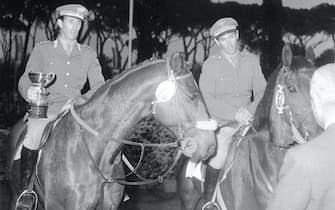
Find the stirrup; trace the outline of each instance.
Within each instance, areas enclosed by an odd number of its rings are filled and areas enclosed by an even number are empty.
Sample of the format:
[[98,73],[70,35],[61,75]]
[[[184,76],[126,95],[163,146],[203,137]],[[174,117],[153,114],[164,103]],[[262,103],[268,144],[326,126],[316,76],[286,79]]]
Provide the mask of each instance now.
[[19,202],[22,198],[24,195],[31,194],[33,195],[33,198],[35,202],[33,203],[35,203],[32,210],[36,210],[37,208],[38,197],[35,191],[32,190],[30,191],[27,189],[25,190],[21,193],[16,201],[15,208],[15,210],[17,210]]
[[205,208],[209,206],[213,206],[215,209],[216,210],[221,210],[219,206],[216,202],[212,201],[207,201],[209,202],[205,203],[201,209],[202,210],[207,210]]

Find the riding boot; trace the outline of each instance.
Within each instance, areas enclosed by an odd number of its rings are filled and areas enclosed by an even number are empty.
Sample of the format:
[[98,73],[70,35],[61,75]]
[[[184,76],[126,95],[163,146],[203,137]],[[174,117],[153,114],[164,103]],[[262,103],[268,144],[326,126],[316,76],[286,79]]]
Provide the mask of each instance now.
[[201,209],[204,210],[215,210],[217,209],[214,204],[213,202],[212,205],[210,201],[211,201],[216,187],[221,169],[216,169],[208,165],[206,171],[205,179],[204,184],[204,191],[202,195],[202,197],[200,201]]
[[29,184],[35,168],[38,156],[38,150],[31,150],[23,146],[22,148],[21,157],[21,183],[20,187],[21,189],[21,193],[18,198],[16,206],[16,210],[30,210],[34,207],[35,203],[35,199],[37,199],[33,193],[27,191]]

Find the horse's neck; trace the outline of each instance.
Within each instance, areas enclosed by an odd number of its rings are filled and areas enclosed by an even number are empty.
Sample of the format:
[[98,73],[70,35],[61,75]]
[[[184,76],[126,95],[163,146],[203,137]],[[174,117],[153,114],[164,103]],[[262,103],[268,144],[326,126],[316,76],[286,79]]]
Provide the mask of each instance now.
[[114,94],[107,95],[107,94],[100,97],[80,108],[79,113],[82,118],[88,124],[94,129],[98,131],[100,135],[112,137],[117,138],[125,138],[131,131],[140,120],[144,117],[150,115],[151,102],[152,100],[147,96],[139,97],[123,95],[117,92],[112,93]]
[[167,72],[165,68],[166,67],[164,63],[154,63],[155,66],[150,65],[138,68],[128,72],[122,76],[110,82],[103,87],[99,93],[94,96],[86,105],[81,108],[80,113],[83,118],[93,127],[103,134],[103,135],[112,136],[116,138],[125,137],[138,122],[144,117],[148,116],[150,113],[151,104],[154,100],[155,94],[155,90],[160,82],[167,78]]
[[150,115],[150,110],[144,102],[139,101],[139,102],[135,104],[129,103],[117,103],[114,105],[107,106],[95,109],[87,108],[89,109],[82,108],[81,112],[81,116],[84,121],[91,127],[98,132],[100,136],[107,136],[117,138],[121,138],[125,137],[138,122],[145,116]]

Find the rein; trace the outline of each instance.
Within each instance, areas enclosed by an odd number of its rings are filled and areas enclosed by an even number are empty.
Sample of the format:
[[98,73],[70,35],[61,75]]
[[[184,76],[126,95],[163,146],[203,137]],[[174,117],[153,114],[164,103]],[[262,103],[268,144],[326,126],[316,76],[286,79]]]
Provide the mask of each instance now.
[[[230,146],[234,148],[230,148],[225,163],[224,167],[221,169],[219,177],[221,177],[217,182],[214,192],[210,201],[205,204],[202,208],[202,210],[206,209],[206,207],[210,205],[214,205],[217,209],[220,209],[219,206],[225,206],[225,202],[222,199],[223,197],[219,186],[227,177],[235,162],[236,157],[239,146],[242,141],[249,130],[251,127],[252,133],[253,131],[256,135],[258,133],[250,121],[249,121],[242,123],[238,124],[237,130],[233,136],[234,140]],[[227,123],[220,126],[221,127],[236,125],[236,121],[231,121]],[[216,199],[218,199],[217,201],[216,203]]]
[[[124,176],[124,177],[115,178],[109,177],[111,178],[107,178],[99,168],[99,167],[94,160],[92,154],[90,153],[88,145],[85,139],[83,139],[84,144],[86,151],[89,156],[90,159],[97,170],[101,176],[105,181],[103,182],[103,186],[108,183],[112,183],[116,182],[120,184],[127,185],[140,185],[158,183],[156,182],[162,183],[164,178],[174,167],[178,161],[181,156],[182,153],[179,149],[176,155],[176,157],[173,163],[165,173],[157,178],[158,179],[146,179],[137,174],[136,173],[137,168],[138,169],[143,158],[145,146],[141,143],[139,143],[135,146],[141,145],[141,152],[140,159],[137,164],[135,168],[129,173]],[[125,178],[131,174],[134,174],[143,181],[140,182],[131,182],[125,181]],[[150,144],[151,147],[160,147],[165,146],[167,145],[159,144]],[[112,140],[114,140],[121,143],[122,141],[113,138]],[[122,156],[123,161],[125,157],[126,156]],[[176,146],[168,145],[171,147],[175,147]],[[126,161],[128,161],[127,158]]]
[[[144,151],[145,147],[156,147],[161,148],[165,147],[180,148],[180,143],[181,139],[176,140],[175,142],[167,143],[145,143],[133,142],[128,140],[122,139],[112,138],[111,140],[119,143],[133,146],[137,146],[141,147],[141,155],[136,167],[132,167],[133,169],[131,172],[124,177],[128,176],[134,173],[136,174],[135,172],[138,168],[143,158]],[[148,184],[157,182],[161,182],[162,178],[166,176],[167,173],[161,176],[156,180],[146,180],[142,182],[133,182],[121,181],[119,177],[118,179],[112,178],[107,178],[102,172],[94,160],[91,153],[90,153],[88,145],[85,139],[83,139],[84,144],[88,154],[95,167],[101,176],[105,181],[104,183],[109,182],[109,183],[117,181],[121,184],[136,185]],[[99,137],[101,134],[89,126],[86,122],[83,121],[75,111],[73,107],[73,105],[71,105],[70,111],[72,115],[82,127],[94,136]],[[170,172],[175,164],[178,160],[180,156],[181,155],[177,155],[174,162],[167,172]],[[131,168],[131,164],[127,160],[125,156],[122,156],[123,160],[125,160],[127,166]],[[180,149],[177,153],[181,153]]]
[[[164,179],[171,171],[174,168],[182,154],[181,147],[181,141],[185,139],[183,136],[183,131],[182,127],[181,122],[178,122],[178,130],[179,138],[175,142],[169,143],[140,143],[118,138],[112,138],[111,140],[119,143],[128,145],[137,146],[141,147],[141,153],[140,158],[135,167],[132,166],[125,156],[122,156],[122,159],[129,168],[132,171],[122,177],[107,177],[102,171],[94,159],[91,152],[90,152],[88,144],[85,138],[82,137],[85,149],[88,155],[96,170],[104,180],[100,187],[100,204],[101,208],[103,207],[105,186],[108,184],[118,183],[124,185],[141,185],[157,183],[162,183]],[[157,179],[147,179],[143,177],[136,173],[142,161],[145,147],[170,147],[177,148],[178,150],[173,162],[166,172],[158,177]],[[169,65],[167,61],[168,79],[160,83],[157,88],[155,93],[156,99],[150,104],[152,105],[151,110],[152,114],[155,114],[155,108],[157,104],[162,103],[168,101],[172,98],[175,93],[177,86],[176,80],[187,78],[192,75],[191,73],[184,75],[176,77],[175,76]],[[68,109],[78,124],[92,135],[101,138],[105,138],[96,130],[87,124],[76,112],[74,108],[72,103],[70,103]],[[217,130],[217,123],[213,120],[209,121],[197,121],[191,126],[197,129],[210,130]],[[141,181],[137,181],[131,182],[126,181],[126,177],[134,173]],[[175,110],[177,111],[178,105],[176,104]]]

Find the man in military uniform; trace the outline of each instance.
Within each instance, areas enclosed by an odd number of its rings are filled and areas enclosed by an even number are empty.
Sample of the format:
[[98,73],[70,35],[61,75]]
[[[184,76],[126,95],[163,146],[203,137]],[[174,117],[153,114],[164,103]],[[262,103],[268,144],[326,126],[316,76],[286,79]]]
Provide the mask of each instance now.
[[[216,44],[217,49],[204,63],[200,77],[199,85],[211,118],[216,120],[221,123],[233,121],[237,121],[241,123],[246,122],[251,120],[257,106],[263,94],[265,88],[266,82],[261,69],[258,57],[244,50],[240,51],[238,24],[236,20],[230,17],[218,19],[210,29],[210,34],[213,38]],[[206,171],[204,186],[204,192],[202,198],[203,203],[209,202],[213,195],[220,171],[224,166],[232,136],[237,129],[233,127],[223,127],[217,133],[217,152],[209,161]],[[208,205],[207,209],[214,209]],[[252,96],[254,100],[251,102]]]
[[[37,102],[41,88],[33,86],[28,77],[28,72],[40,72],[45,73],[54,72],[56,76],[55,80],[48,88],[49,93],[48,98],[49,105],[47,113],[47,118],[29,118],[27,124],[28,125],[27,134],[23,143],[21,154],[21,187],[23,192],[19,198],[17,208],[20,209],[27,209],[32,208],[34,199],[32,195],[26,191],[28,185],[35,167],[42,133],[47,123],[54,119],[60,112],[65,104],[72,100],[83,101],[83,98],[87,99],[101,86],[105,83],[101,68],[95,51],[86,45],[82,45],[77,42],[77,37],[88,11],[84,6],[76,4],[63,5],[56,9],[57,17],[57,24],[59,31],[57,39],[53,41],[46,41],[35,46],[27,63],[25,71],[19,80],[18,89],[21,95],[27,102]],[[88,78],[90,89],[85,95],[81,96],[81,91]]]

